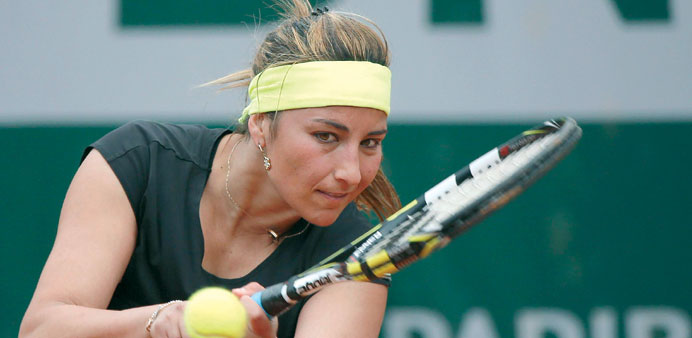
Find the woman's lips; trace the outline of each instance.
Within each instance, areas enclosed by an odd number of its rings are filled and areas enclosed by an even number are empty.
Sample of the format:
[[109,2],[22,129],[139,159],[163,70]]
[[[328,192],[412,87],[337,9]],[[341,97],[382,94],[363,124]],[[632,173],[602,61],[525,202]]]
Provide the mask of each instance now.
[[347,197],[348,195],[348,193],[342,193],[330,192],[319,190],[318,191],[318,192],[328,199],[332,200],[339,201]]

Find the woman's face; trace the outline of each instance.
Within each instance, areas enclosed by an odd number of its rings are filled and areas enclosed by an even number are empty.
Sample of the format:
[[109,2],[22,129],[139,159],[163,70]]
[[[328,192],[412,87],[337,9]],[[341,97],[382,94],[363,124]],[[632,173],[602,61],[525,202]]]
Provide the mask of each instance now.
[[277,122],[276,133],[266,138],[266,150],[272,165],[271,169],[268,173],[270,179],[283,200],[304,218],[313,224],[325,226],[334,222],[346,206],[358,196],[373,180],[380,166],[382,155],[381,143],[386,136],[387,124],[385,113],[377,109],[343,106],[332,106],[328,107],[296,109],[283,112]]

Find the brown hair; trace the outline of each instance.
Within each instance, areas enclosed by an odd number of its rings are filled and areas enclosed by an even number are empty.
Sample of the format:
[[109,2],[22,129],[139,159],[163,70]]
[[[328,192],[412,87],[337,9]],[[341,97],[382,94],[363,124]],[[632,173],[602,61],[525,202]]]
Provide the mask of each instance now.
[[[204,85],[226,85],[222,89],[247,86],[255,75],[270,67],[313,61],[367,61],[389,67],[390,55],[386,40],[382,32],[373,21],[356,14],[332,11],[327,9],[314,8],[307,0],[277,0],[282,20],[274,30],[269,33],[261,44],[254,58],[251,69],[239,71],[210,82]],[[402,207],[400,201],[393,187],[380,167],[372,183],[361,194],[355,201],[359,208],[368,212],[374,212],[381,221]],[[235,126],[235,131],[247,135],[247,122]],[[281,114],[267,114],[275,123]]]

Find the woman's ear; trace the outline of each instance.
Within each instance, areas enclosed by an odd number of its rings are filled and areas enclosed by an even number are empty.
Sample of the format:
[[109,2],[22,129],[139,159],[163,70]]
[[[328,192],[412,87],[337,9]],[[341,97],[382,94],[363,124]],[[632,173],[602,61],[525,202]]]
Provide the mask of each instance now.
[[266,146],[266,138],[270,130],[270,123],[267,123],[269,119],[263,114],[254,114],[249,116],[248,123],[248,131],[252,140],[255,145],[260,144],[258,145]]

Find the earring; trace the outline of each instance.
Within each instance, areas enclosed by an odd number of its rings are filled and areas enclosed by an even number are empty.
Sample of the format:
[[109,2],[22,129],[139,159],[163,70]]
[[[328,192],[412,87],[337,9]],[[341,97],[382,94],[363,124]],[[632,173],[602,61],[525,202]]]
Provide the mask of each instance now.
[[258,142],[258,147],[261,153],[262,153],[264,165],[265,170],[268,171],[271,169],[271,162],[269,158],[264,150],[260,144]]

